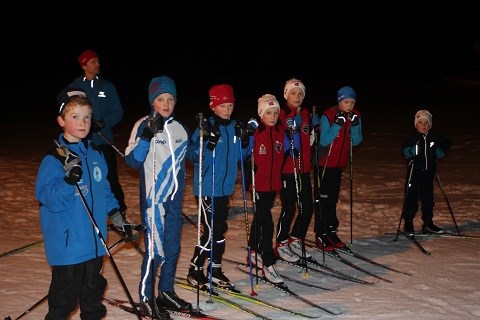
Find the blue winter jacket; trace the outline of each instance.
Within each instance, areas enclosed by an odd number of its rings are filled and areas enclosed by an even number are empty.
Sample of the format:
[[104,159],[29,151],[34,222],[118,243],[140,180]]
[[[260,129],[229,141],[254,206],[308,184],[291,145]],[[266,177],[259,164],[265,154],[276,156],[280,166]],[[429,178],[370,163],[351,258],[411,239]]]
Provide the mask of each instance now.
[[54,148],[44,157],[39,168],[36,183],[36,197],[40,204],[40,221],[43,234],[46,254],[48,263],[52,266],[77,264],[106,254],[106,250],[90,218],[88,211],[92,213],[95,222],[101,235],[106,239],[107,233],[107,214],[118,207],[118,203],[111,190],[107,178],[107,167],[104,157],[95,144],[88,140],[84,140],[78,143],[70,143],[63,138],[63,134],[59,134],[58,141],[60,145],[65,145],[73,153],[80,156],[83,172],[82,178],[77,184],[83,195],[84,199],[79,194],[76,185],[68,184],[64,179],[66,175],[63,165],[63,160]]
[[253,139],[250,139],[249,145],[245,148],[241,148],[241,141],[235,134],[235,128],[236,120],[222,120],[214,115],[208,119],[213,127],[218,121],[221,136],[214,149],[214,152],[206,148],[208,141],[208,137],[203,138],[202,150],[203,156],[200,169],[200,133],[198,127],[192,135],[192,145],[193,151],[189,157],[194,165],[194,195],[199,196],[199,176],[200,170],[202,175],[202,185],[201,196],[206,196],[210,197],[213,195],[216,197],[233,195],[238,174],[238,163],[252,153]]
[[[114,142],[112,128],[122,120],[124,112],[116,89],[112,82],[106,80],[100,76],[96,76],[94,80],[89,80],[84,76],[80,76],[71,82],[70,86],[82,89],[86,94],[93,107],[93,120],[98,121],[103,120],[105,124],[104,128],[99,132],[112,142]],[[92,134],[91,140],[98,145],[103,144],[109,144],[99,134],[93,133]]]

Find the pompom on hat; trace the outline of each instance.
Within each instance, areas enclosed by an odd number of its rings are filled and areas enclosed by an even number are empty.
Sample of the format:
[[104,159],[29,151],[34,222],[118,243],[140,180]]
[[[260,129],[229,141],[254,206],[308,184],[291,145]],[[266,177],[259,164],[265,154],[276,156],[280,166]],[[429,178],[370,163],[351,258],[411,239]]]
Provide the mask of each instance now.
[[233,104],[235,103],[235,99],[233,90],[232,86],[231,86],[227,84],[222,84],[218,85],[213,85],[209,91],[210,101],[209,105],[211,109],[221,104],[227,103],[231,103]]
[[81,53],[78,57],[78,60],[80,64],[82,67],[88,63],[88,61],[89,61],[94,58],[98,58],[98,56],[94,51],[90,50],[85,50],[85,51]]
[[299,80],[295,78],[292,78],[286,82],[284,89],[284,97],[286,100],[290,91],[291,90],[296,87],[300,88],[303,92],[303,93],[305,97],[306,89],[303,83]]
[[415,115],[414,121],[414,125],[416,128],[418,121],[422,120],[422,119],[427,121],[431,129],[432,125],[432,114],[427,110],[419,110]]
[[275,108],[280,109],[280,107],[279,103],[274,95],[270,94],[265,94],[259,98],[258,101],[258,115],[262,118],[267,109],[271,108]]
[[350,87],[349,86],[345,86],[341,88],[340,88],[337,93],[337,102],[350,98],[356,100],[357,96],[355,91]]
[[176,103],[177,99],[177,94],[176,87],[174,81],[170,77],[166,76],[159,76],[161,77],[156,77],[152,79],[150,83],[148,88],[148,92],[149,96],[148,95],[150,105],[152,105],[156,97],[164,93],[170,93],[174,98]]
[[81,96],[86,98],[87,96],[85,92],[81,89],[72,87],[68,87],[64,89],[57,95],[58,108],[59,107],[58,113],[61,114],[62,111],[66,104],[75,96]]

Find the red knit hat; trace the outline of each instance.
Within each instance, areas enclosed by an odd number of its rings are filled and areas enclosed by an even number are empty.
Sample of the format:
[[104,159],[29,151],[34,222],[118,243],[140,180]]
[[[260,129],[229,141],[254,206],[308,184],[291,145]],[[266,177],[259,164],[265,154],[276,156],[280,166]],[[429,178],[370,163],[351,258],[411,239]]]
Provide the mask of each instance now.
[[80,66],[84,66],[85,65],[93,58],[98,58],[98,56],[94,51],[90,50],[86,50],[80,54],[78,58],[78,60],[80,64]]
[[228,103],[235,103],[234,92],[233,94],[233,89],[230,85],[224,84],[220,84],[222,85],[213,85],[209,91],[210,99],[210,108],[212,109],[217,106],[221,104]]

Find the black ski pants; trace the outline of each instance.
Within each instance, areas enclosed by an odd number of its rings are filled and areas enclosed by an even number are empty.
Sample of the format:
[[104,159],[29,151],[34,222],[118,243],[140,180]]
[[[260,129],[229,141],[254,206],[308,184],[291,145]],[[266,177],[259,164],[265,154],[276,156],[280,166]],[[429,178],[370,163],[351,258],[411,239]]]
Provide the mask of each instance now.
[[196,246],[191,262],[195,264],[198,268],[203,266],[207,258],[210,258],[211,230],[213,234],[213,260],[214,264],[221,264],[223,254],[225,250],[225,243],[226,241],[224,235],[228,229],[227,221],[229,208],[229,196],[223,196],[221,197],[213,197],[213,204],[214,208],[213,215],[213,226],[211,222],[212,212],[212,197],[202,197],[202,208],[201,223],[203,228],[203,232],[200,238],[200,246]]
[[99,257],[81,263],[72,265],[52,266],[52,278],[48,295],[48,304],[49,310],[44,320],[65,320],[70,318],[70,315],[80,303],[80,318],[83,320],[99,320],[106,316],[106,308],[102,303],[104,292],[107,285],[107,280],[103,277],[101,273],[103,265],[103,257]]
[[339,223],[336,208],[339,197],[342,173],[342,168],[328,168],[319,167],[319,188],[317,187],[318,181],[314,181],[315,191],[315,225],[314,230],[317,236],[333,230],[337,230]]
[[[298,174],[296,179],[294,174],[282,174],[282,187],[281,192],[282,210],[277,225],[277,230],[276,241],[279,242],[289,239],[290,236],[301,239],[305,239],[306,234],[313,214],[312,197],[312,185],[310,172]],[[299,210],[290,233],[291,225],[296,213],[297,205]],[[296,183],[298,183],[298,195],[300,202],[298,205]]]
[[276,193],[274,190],[269,192],[256,192],[255,205],[255,211],[250,232],[249,241],[251,248],[257,251],[257,253],[261,254],[264,266],[269,266],[275,264],[276,260],[274,255],[273,246],[273,241],[274,225],[271,211],[275,199]]
[[405,221],[413,221],[414,218],[419,207],[419,200],[421,203],[422,219],[424,223],[431,223],[433,218],[434,198],[434,188],[433,183],[434,177],[434,173],[427,171],[423,171],[419,172],[414,172],[411,177],[410,184],[406,186],[406,192],[404,212],[404,217]]

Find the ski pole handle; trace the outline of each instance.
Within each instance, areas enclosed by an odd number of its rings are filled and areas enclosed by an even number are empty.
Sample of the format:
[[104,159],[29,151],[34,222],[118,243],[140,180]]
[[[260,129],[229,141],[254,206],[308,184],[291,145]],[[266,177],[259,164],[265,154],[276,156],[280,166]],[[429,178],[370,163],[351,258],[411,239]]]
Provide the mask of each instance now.
[[198,125],[200,129],[199,132],[200,136],[203,137],[204,133],[203,135],[203,130],[201,129],[201,125],[203,121],[203,113],[198,113],[196,117],[198,121]]

